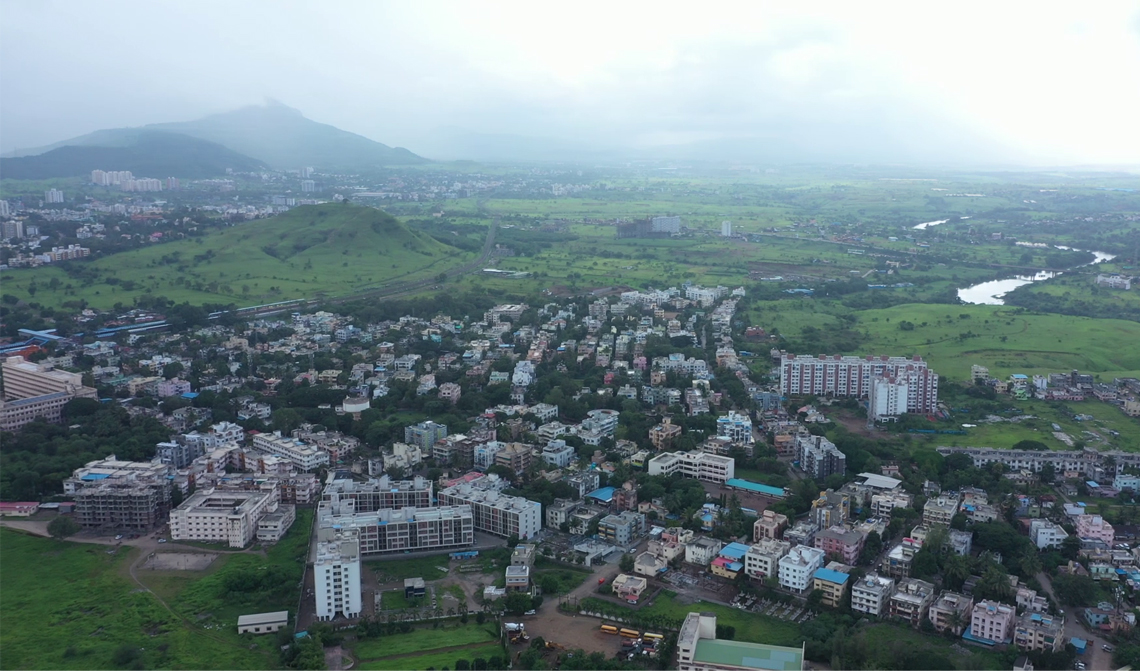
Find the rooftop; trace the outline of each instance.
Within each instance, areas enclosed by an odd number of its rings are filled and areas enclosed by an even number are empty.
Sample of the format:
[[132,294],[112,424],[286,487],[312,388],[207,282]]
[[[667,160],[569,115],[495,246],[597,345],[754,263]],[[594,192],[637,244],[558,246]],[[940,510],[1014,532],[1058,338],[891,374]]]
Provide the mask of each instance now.
[[701,639],[697,643],[694,655],[694,661],[718,665],[777,671],[798,671],[803,668],[803,649],[727,640]]

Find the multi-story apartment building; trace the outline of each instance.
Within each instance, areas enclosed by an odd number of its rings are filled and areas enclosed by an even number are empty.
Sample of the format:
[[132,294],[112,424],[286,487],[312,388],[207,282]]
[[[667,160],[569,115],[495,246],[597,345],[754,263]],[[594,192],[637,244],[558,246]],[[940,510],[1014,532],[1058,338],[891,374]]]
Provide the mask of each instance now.
[[295,520],[296,514],[296,505],[283,504],[278,506],[276,511],[268,513],[261,518],[258,522],[256,537],[260,543],[276,543],[282,539]]
[[166,522],[171,502],[173,468],[159,462],[134,462],[118,461],[114,454],[105,459],[93,461],[74,471],[73,476],[63,481],[64,492],[75,500],[75,519],[82,527],[115,530],[136,530],[147,531]]
[[83,386],[81,374],[55,370],[49,366],[26,361],[22,356],[8,356],[2,364],[3,382],[3,399],[10,400],[25,399],[60,392],[70,393],[73,397],[96,398],[96,389]]
[[841,474],[845,472],[846,464],[846,457],[833,443],[822,436],[816,436],[809,434],[798,434],[795,439],[795,445],[796,455],[801,469],[815,479],[820,480],[837,473]]
[[778,539],[788,524],[788,517],[784,515],[771,510],[765,510],[754,523],[753,528],[753,538],[756,543],[764,539]]
[[929,611],[929,619],[938,633],[950,629],[954,635],[960,635],[965,628],[969,626],[972,613],[973,601],[971,597],[947,590],[943,590],[935,600],[931,603]]
[[852,610],[877,617],[889,612],[888,606],[890,598],[894,591],[895,583],[893,579],[871,573],[856,581],[852,586]]
[[905,382],[906,412],[928,413],[937,411],[938,377],[921,358],[889,357],[824,356],[820,358],[782,353],[780,367],[780,386],[782,394],[866,398],[870,396],[872,380],[878,377],[886,377]]
[[973,638],[1000,644],[1009,642],[1012,637],[1016,615],[1014,607],[998,602],[987,600],[981,600],[974,605],[970,625],[970,634]]
[[750,445],[754,442],[753,435],[753,424],[748,415],[731,411],[726,415],[718,418],[716,423],[717,431],[717,437],[728,440],[735,444]]
[[447,437],[448,433],[447,426],[430,420],[413,425],[405,427],[404,442],[408,444],[417,445],[424,451],[430,453],[433,445],[438,441]]
[[469,505],[474,515],[474,529],[506,537],[513,536],[523,540],[531,539],[542,527],[541,503],[518,497],[510,496],[484,487],[481,479],[470,483],[464,483],[439,491],[438,504],[442,506],[456,506]]
[[1041,651],[1056,652],[1062,649],[1065,643],[1065,618],[1033,612],[1028,612],[1018,618],[1014,627],[1013,642],[1021,649],[1027,651]]
[[663,475],[667,476],[677,474],[683,477],[702,480],[712,482],[723,483],[735,476],[733,458],[698,451],[662,453],[652,458],[648,463],[648,470],[651,475]]
[[427,508],[432,506],[433,482],[417,475],[411,480],[394,481],[387,475],[383,475],[378,478],[371,478],[364,482],[359,482],[346,478],[333,479],[326,484],[321,496],[321,501],[333,501],[354,500],[356,512],[372,512],[378,510],[392,508]]
[[1118,469],[1122,469],[1125,464],[1132,465],[1140,464],[1140,453],[1133,453],[1114,451],[1101,453],[1091,448],[1080,451],[1062,451],[1050,450],[1042,451],[987,448],[940,447],[936,450],[944,456],[957,453],[965,454],[972,459],[975,467],[983,468],[993,463],[1000,463],[1006,465],[1010,471],[1027,470],[1038,473],[1046,463],[1052,464],[1057,473],[1074,471],[1081,475],[1090,475],[1101,462],[1102,457],[1111,457],[1116,461]]
[[812,502],[811,518],[818,528],[827,528],[845,523],[850,518],[851,498],[848,493],[842,491],[838,492],[830,489],[820,493],[818,498]]
[[1059,525],[1048,520],[1040,519],[1034,519],[1030,521],[1029,535],[1040,551],[1047,548],[1059,548],[1063,540],[1068,537],[1068,533]]
[[754,580],[761,580],[770,576],[778,576],[779,570],[779,562],[790,550],[792,546],[789,542],[778,540],[774,538],[765,537],[759,540],[750,547],[744,557],[744,569],[746,575]]
[[318,529],[331,528],[351,529],[356,530],[360,554],[379,554],[393,552],[452,549],[470,547],[474,542],[474,519],[471,507],[466,505],[445,505],[434,508],[421,508],[383,509],[370,512],[355,512],[351,500],[338,503],[322,501],[318,508]]
[[494,463],[509,469],[515,473],[521,474],[530,466],[533,460],[533,446],[522,443],[509,443],[504,445],[502,449],[497,452],[494,457]]
[[620,547],[628,547],[636,542],[643,532],[645,527],[645,515],[628,510],[616,515],[612,514],[605,516],[599,521],[598,534],[600,539]]
[[575,449],[563,440],[553,440],[542,449],[542,457],[543,461],[553,466],[560,468],[564,468],[569,465],[576,455]]
[[691,612],[686,617],[677,638],[677,668],[681,671],[754,671],[758,669],[769,669],[781,671],[802,671],[804,648],[792,648],[734,641],[723,641],[716,638],[716,614]]
[[318,530],[318,539],[316,557],[313,567],[315,600],[317,620],[328,621],[340,616],[351,619],[359,616],[362,606],[360,572],[360,546],[356,530],[324,528]]
[[258,433],[253,436],[252,445],[254,449],[283,458],[291,462],[301,471],[310,471],[329,464],[329,454],[324,451],[291,437],[282,436],[278,430],[273,433]]
[[277,511],[279,496],[276,486],[267,488],[250,491],[237,491],[210,489],[195,492],[170,513],[169,525],[172,540],[183,540],[226,543],[233,548],[243,548],[255,539],[260,521],[266,514]]
[[822,550],[826,557],[836,557],[845,564],[853,565],[857,562],[867,536],[859,531],[846,528],[842,526],[834,526],[820,531],[815,535],[814,542],[816,548]]
[[27,424],[40,418],[51,423],[60,423],[62,419],[62,411],[64,406],[75,397],[68,392],[56,392],[13,401],[0,400],[0,431],[13,432],[17,431]]
[[831,562],[825,567],[817,569],[813,575],[812,586],[822,594],[822,604],[832,608],[838,608],[841,604],[850,582],[850,576],[847,572],[851,567],[835,562]]
[[958,509],[958,500],[954,498],[939,497],[930,499],[925,503],[923,511],[923,522],[929,526],[937,523],[948,527]]
[[682,426],[673,424],[671,418],[667,417],[662,423],[655,426],[650,430],[649,435],[651,442],[656,449],[661,450],[666,450],[670,448],[674,440],[682,434]]
[[780,558],[778,562],[779,572],[778,577],[781,587],[795,593],[802,593],[811,587],[811,581],[814,574],[824,563],[824,554],[822,550],[802,545],[798,545],[790,549],[787,555]]
[[915,627],[919,626],[922,620],[927,617],[927,611],[934,598],[934,585],[928,582],[912,578],[904,578],[899,580],[896,588],[890,599],[890,616],[899,618]]
[[1082,539],[1095,539],[1100,540],[1107,544],[1112,545],[1115,537],[1115,532],[1111,524],[1106,521],[1099,515],[1091,515],[1085,514],[1076,517],[1076,526],[1075,535]]
[[871,515],[874,517],[890,517],[892,511],[896,508],[906,508],[911,506],[913,502],[913,497],[908,493],[901,491],[891,491],[887,492],[873,494],[871,498]]

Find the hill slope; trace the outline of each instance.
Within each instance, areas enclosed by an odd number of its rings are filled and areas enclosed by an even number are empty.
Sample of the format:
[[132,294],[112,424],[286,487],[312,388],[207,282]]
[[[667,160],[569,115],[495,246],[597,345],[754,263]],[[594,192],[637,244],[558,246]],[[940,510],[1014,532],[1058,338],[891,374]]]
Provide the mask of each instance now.
[[[237,225],[206,237],[182,240],[117,254],[88,263],[63,264],[59,267],[4,271],[3,278],[4,292],[30,299],[29,285],[35,281],[38,290],[32,299],[47,305],[58,305],[67,300],[84,299],[96,307],[109,307],[118,301],[128,305],[134,296],[147,291],[154,295],[194,303],[234,303],[245,306],[304,297],[347,294],[390,282],[430,277],[477,256],[443,244],[426,234],[412,229],[378,209],[346,204],[324,204],[299,207],[273,218]],[[57,289],[49,288],[52,278],[61,280]]]
[[237,171],[262,170],[266,164],[215,143],[179,133],[133,129],[116,129],[91,134],[81,143],[57,147],[42,154],[0,159],[0,177],[7,179],[45,179],[88,175],[93,169],[128,170],[138,176],[200,178],[223,175],[228,167]]
[[403,148],[394,148],[353,133],[307,119],[299,111],[273,102],[260,106],[252,106],[187,122],[158,124],[147,127],[181,133],[218,143],[263,161],[276,168],[283,169],[313,166],[354,169],[385,165],[425,163],[424,159]]

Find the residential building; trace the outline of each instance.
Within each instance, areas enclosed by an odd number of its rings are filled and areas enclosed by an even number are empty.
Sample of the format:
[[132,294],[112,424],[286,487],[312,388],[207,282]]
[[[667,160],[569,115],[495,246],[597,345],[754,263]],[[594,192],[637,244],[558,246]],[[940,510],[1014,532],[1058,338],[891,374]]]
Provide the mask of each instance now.
[[868,398],[868,417],[875,422],[895,420],[900,416],[908,412],[913,400],[910,393],[910,382],[915,379],[915,375],[905,375],[901,377],[887,376],[879,376],[871,378],[870,391]]
[[812,519],[818,528],[826,528],[845,523],[850,516],[851,501],[849,495],[845,492],[839,492],[829,489],[820,493],[820,495],[812,504]]
[[688,452],[665,452],[655,456],[648,463],[648,472],[652,475],[663,475],[667,476],[677,474],[683,477],[713,482],[722,483],[735,476],[734,459],[698,451]]
[[560,468],[566,468],[576,456],[575,449],[563,440],[552,440],[542,449],[542,457],[545,462],[551,465]]
[[1114,543],[1115,533],[1112,525],[1105,520],[1099,515],[1095,515],[1083,514],[1076,517],[1076,535],[1082,539],[1095,539],[1100,540],[1110,545]]
[[1027,651],[1042,651],[1055,652],[1059,651],[1064,647],[1066,638],[1064,629],[1065,621],[1063,617],[1053,616],[1040,613],[1028,612],[1018,618],[1014,627],[1013,642],[1021,649]]
[[1062,541],[1069,536],[1061,526],[1048,520],[1040,519],[1030,520],[1029,537],[1040,550],[1051,548],[1060,548]]
[[432,508],[383,509],[371,512],[355,512],[352,500],[338,502],[322,501],[317,509],[318,529],[350,529],[357,533],[358,551],[364,555],[398,552],[429,550],[460,549],[470,547],[474,542],[474,521],[471,507],[466,505],[443,505]]
[[639,513],[627,510],[617,514],[608,515],[599,520],[598,531],[598,536],[602,540],[621,547],[628,547],[636,543],[644,531],[645,527],[645,516]]
[[780,389],[782,394],[866,398],[870,397],[872,380],[883,376],[905,382],[906,412],[932,413],[937,410],[938,377],[921,358],[889,357],[826,356],[819,358],[811,356],[799,356],[782,352],[780,366]]
[[848,529],[838,525],[819,531],[814,537],[815,548],[822,550],[826,557],[834,557],[846,564],[855,565],[857,562],[867,536],[860,531]]
[[563,523],[567,523],[569,514],[580,504],[577,500],[556,499],[554,503],[545,507],[545,526],[554,529],[558,529]]
[[507,443],[495,454],[494,463],[509,469],[514,473],[521,474],[529,468],[533,459],[533,449],[531,445],[520,443]]
[[405,428],[404,442],[410,444],[419,446],[425,452],[430,452],[434,443],[448,436],[447,426],[429,420]]
[[781,587],[795,593],[802,593],[811,587],[812,576],[823,564],[825,556],[822,550],[803,545],[799,545],[790,549],[788,554],[778,560],[779,572],[778,577]]
[[509,592],[530,592],[530,565],[510,565],[505,568],[505,580],[504,587]]
[[796,456],[802,470],[817,480],[821,480],[833,474],[841,474],[845,472],[846,464],[846,457],[833,443],[822,436],[817,436],[805,433],[797,435],[795,439]]
[[635,560],[634,568],[634,572],[640,575],[652,577],[656,576],[668,570],[668,560],[663,556],[657,555],[650,551],[640,553]]
[[316,615],[319,621],[329,621],[339,616],[351,619],[358,617],[362,609],[360,565],[360,545],[356,529],[343,529],[321,528],[318,532],[316,555],[313,567]]
[[541,503],[522,498],[506,495],[494,490],[485,488],[481,482],[484,478],[478,481],[456,485],[440,491],[438,497],[438,505],[443,506],[455,506],[470,505],[474,518],[474,529],[505,537],[513,536],[523,540],[530,540],[542,527]]
[[730,410],[727,415],[718,418],[716,423],[717,431],[717,437],[728,440],[735,444],[744,445],[753,445],[753,425],[751,419],[745,414],[740,414]]
[[166,522],[171,505],[173,468],[159,462],[132,462],[120,461],[112,454],[105,459],[93,461],[74,471],[72,477],[63,481],[64,492],[75,501],[75,519],[82,527],[115,530],[148,531]]
[[277,506],[277,510],[266,514],[259,520],[256,535],[257,540],[261,543],[275,543],[281,540],[290,528],[296,517],[296,506],[289,504],[282,504]]
[[928,582],[912,578],[901,578],[890,598],[890,613],[891,617],[899,618],[917,628],[922,620],[927,617],[927,612],[934,598],[934,585]]
[[791,543],[773,538],[764,537],[752,545],[744,557],[745,575],[755,580],[761,580],[770,576],[778,576],[779,570],[779,562],[792,548]]
[[815,534],[820,530],[817,525],[812,520],[799,520],[792,526],[784,531],[782,538],[793,545],[801,545],[812,546]]
[[275,487],[250,491],[219,490],[213,488],[195,492],[170,513],[169,523],[172,540],[227,543],[230,548],[243,548],[252,542],[257,535],[259,521],[268,513],[276,512],[280,495]]
[[253,436],[252,445],[254,449],[283,458],[291,462],[301,471],[310,471],[329,464],[329,454],[294,438],[282,436],[279,430],[272,433],[258,433]]
[[685,562],[701,566],[708,566],[726,544],[718,540],[706,537],[700,537],[694,539],[685,545]]
[[649,435],[652,445],[659,450],[666,450],[670,448],[674,440],[682,434],[682,427],[672,423],[672,419],[667,417],[662,423],[657,425],[650,429]]
[[963,531],[951,529],[948,532],[948,544],[951,550],[956,554],[960,556],[970,556],[972,547],[972,541],[973,533],[970,531]]
[[428,508],[432,506],[433,483],[419,475],[410,480],[392,480],[387,474],[361,482],[346,478],[337,478],[334,472],[329,477],[321,496],[322,501],[337,502],[347,500],[354,500],[355,512],[360,513],[392,508]]
[[455,405],[460,399],[462,391],[459,385],[451,382],[447,382],[439,386],[438,397]]
[[691,612],[686,617],[677,638],[677,668],[681,671],[754,671],[761,669],[768,671],[802,671],[804,651],[802,645],[800,649],[729,640],[717,640],[716,635],[716,614]]
[[913,496],[903,491],[893,491],[873,494],[871,497],[871,515],[874,517],[890,517],[892,511],[896,508],[909,508],[913,502]]
[[852,610],[877,617],[889,612],[888,603],[894,591],[895,583],[894,579],[871,573],[856,581],[852,586]]
[[753,541],[758,542],[764,539],[778,539],[783,531],[788,526],[788,517],[784,515],[771,510],[764,510],[756,521],[753,526]]
[[923,511],[923,523],[929,526],[936,524],[940,524],[948,527],[954,516],[958,510],[958,500],[941,497],[929,499],[925,504]]
[[842,602],[850,581],[850,576],[847,572],[851,567],[835,562],[830,562],[827,567],[817,569],[813,576],[813,589],[820,591],[823,595],[822,605],[833,608],[838,608]]
[[0,431],[11,432],[19,431],[23,426],[38,419],[57,424],[61,422],[63,407],[76,396],[66,392],[56,392],[12,401],[0,400]]
[[935,600],[931,603],[929,611],[929,620],[940,634],[948,629],[955,635],[960,635],[969,626],[973,607],[973,598],[944,589]]
[[622,573],[615,577],[612,583],[612,588],[615,595],[619,598],[631,603],[636,603],[648,585],[647,581],[644,577]]
[[983,599],[974,605],[969,631],[971,638],[994,643],[1008,643],[1013,636],[1016,613],[1014,607],[998,602]]

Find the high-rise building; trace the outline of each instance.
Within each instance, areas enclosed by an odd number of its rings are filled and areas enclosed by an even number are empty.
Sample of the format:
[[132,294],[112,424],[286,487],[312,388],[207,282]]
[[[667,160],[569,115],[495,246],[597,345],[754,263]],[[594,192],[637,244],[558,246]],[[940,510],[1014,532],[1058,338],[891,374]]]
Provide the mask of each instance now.
[[159,462],[133,462],[119,461],[113,454],[104,459],[91,462],[76,470],[71,477],[63,481],[64,492],[75,500],[75,519],[82,527],[120,530],[148,530],[166,522],[171,502],[173,469]]
[[180,187],[179,179],[175,177],[168,177],[166,181],[166,190],[178,190]]
[[[5,217],[11,216],[11,207],[10,203],[6,200],[0,199],[0,216]],[[13,237],[7,235],[4,237]]]
[[317,555],[313,568],[317,619],[321,621],[331,620],[340,615],[346,618],[355,618],[360,614],[362,607],[360,572],[360,543],[357,529],[319,528],[318,532]]
[[[24,222],[16,220],[7,220],[0,224],[3,239],[18,239],[24,237]],[[7,216],[7,201],[0,201],[0,215]]]
[[[826,356],[819,358],[812,356],[799,356],[785,352],[781,354],[780,373],[781,394],[790,395],[806,395],[865,398],[871,397],[873,379],[883,377],[893,379],[897,386],[892,391],[896,396],[901,392],[906,396],[906,412],[932,413],[937,410],[938,377],[920,357],[886,357]],[[884,391],[884,404],[889,396],[889,391]]]
[[308,179],[313,175],[314,171],[314,167],[303,167],[300,171],[300,176],[304,179]]
[[724,237],[731,237],[733,234],[732,230],[733,230],[732,222],[729,220],[724,220],[721,224],[721,235]]
[[44,200],[46,204],[60,204],[64,202],[64,195],[62,191],[52,188],[45,192]]
[[301,181],[301,188],[302,192],[315,192],[316,188],[315,181],[307,179]]

